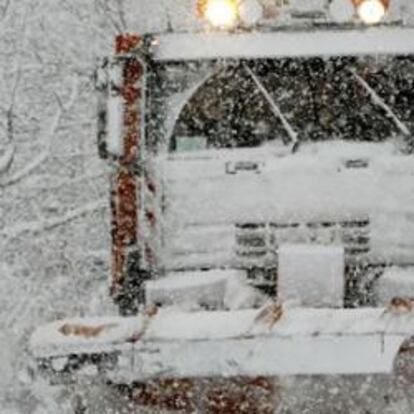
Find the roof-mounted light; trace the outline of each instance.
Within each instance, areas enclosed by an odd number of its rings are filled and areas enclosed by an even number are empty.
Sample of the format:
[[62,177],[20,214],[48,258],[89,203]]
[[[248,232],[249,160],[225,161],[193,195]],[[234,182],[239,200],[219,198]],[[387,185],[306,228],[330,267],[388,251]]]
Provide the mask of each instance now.
[[347,23],[352,21],[355,15],[355,5],[352,1],[348,0],[332,0],[329,4],[329,10],[330,16],[333,21],[337,23]]
[[256,25],[263,16],[264,10],[262,4],[257,0],[241,0],[239,3],[239,15],[242,22],[248,26],[252,26]]
[[208,20],[211,25],[218,28],[230,28],[236,25],[239,15],[238,4],[238,0],[199,0],[197,5],[198,13],[203,17]]
[[384,18],[388,10],[390,1],[388,0],[354,0],[355,5],[357,13],[360,19],[365,23],[369,25],[376,24],[380,23]]
[[390,0],[331,0],[329,4],[329,13],[332,20],[338,23],[351,23],[357,17],[364,23],[368,25],[378,24],[385,18],[390,7]]

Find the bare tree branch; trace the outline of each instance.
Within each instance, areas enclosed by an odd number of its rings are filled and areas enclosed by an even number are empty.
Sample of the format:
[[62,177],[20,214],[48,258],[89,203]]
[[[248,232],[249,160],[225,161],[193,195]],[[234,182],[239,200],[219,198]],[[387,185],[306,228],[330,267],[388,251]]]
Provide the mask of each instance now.
[[103,15],[112,26],[114,29],[116,33],[123,33],[126,26],[122,27],[123,25],[122,20],[121,23],[116,20],[118,19],[115,19],[113,10],[109,7],[108,2],[105,0],[99,0],[98,3],[101,7],[103,12]]
[[3,7],[2,8],[2,19],[4,19],[7,15],[11,2],[11,0],[6,0],[6,1]]
[[15,119],[14,109],[17,92],[20,83],[21,75],[21,66],[20,63],[17,72],[11,94],[11,100],[10,104],[8,108],[5,112],[6,122],[6,138],[7,140],[6,145],[0,157],[0,175],[7,173],[10,169],[13,163],[16,150],[14,140],[14,117]]
[[15,146],[12,144],[7,144],[6,148],[0,157],[0,175],[1,175],[7,172],[10,168],[13,162],[15,153]]
[[43,232],[59,227],[77,219],[97,211],[103,211],[108,207],[106,201],[100,200],[99,201],[91,203],[70,211],[61,217],[57,218],[42,220],[44,221],[27,222],[4,228],[1,232],[0,236],[7,238],[19,237],[25,234],[32,234],[36,235]]
[[2,182],[0,180],[0,188],[10,186],[15,184],[30,175],[31,172],[48,159],[49,156],[51,143],[57,129],[58,129],[61,119],[65,113],[70,110],[74,103],[76,99],[78,92],[78,79],[75,77],[73,81],[72,88],[72,92],[70,98],[66,104],[59,105],[55,115],[52,120],[50,124],[49,129],[46,135],[46,144],[44,150],[36,157],[24,168],[16,173],[8,179]]
[[118,12],[119,19],[122,26],[123,31],[125,32],[127,29],[127,25],[126,21],[124,4],[124,0],[116,0]]

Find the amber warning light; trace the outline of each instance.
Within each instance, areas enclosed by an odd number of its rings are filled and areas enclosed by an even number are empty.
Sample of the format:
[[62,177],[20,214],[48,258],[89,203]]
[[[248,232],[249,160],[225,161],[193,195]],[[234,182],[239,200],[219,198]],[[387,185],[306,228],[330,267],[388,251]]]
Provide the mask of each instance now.
[[238,7],[238,2],[235,0],[199,0],[197,4],[197,11],[199,16],[203,17],[213,26],[219,28],[231,28],[236,24],[238,17],[239,12]]
[[360,19],[365,23],[369,25],[376,24],[381,22],[385,16],[389,7],[390,0],[354,0],[357,13]]
[[[204,19],[212,26],[219,29],[230,29],[240,23],[244,26],[253,26],[263,17],[264,11],[263,3],[258,0],[197,0],[197,13],[199,17]],[[342,22],[352,21],[355,15],[364,23],[368,25],[372,25],[380,23],[385,17],[390,6],[390,0],[332,0],[329,7],[331,14],[335,21]]]

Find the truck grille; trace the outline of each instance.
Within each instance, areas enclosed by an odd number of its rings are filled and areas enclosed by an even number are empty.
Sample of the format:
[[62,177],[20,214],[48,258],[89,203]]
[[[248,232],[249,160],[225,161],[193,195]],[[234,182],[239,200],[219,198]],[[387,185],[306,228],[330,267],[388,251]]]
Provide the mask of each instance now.
[[268,253],[269,249],[268,236],[268,232],[266,224],[262,223],[244,223],[236,225],[236,253],[239,257],[252,258],[265,257]]
[[370,222],[368,218],[361,218],[342,221],[316,221],[304,223],[294,222],[248,223],[240,223],[236,225],[235,234],[235,251],[236,257],[241,264],[247,266],[273,264],[277,263],[277,256],[278,246],[284,244],[307,244],[340,245],[344,246],[346,261],[351,262],[361,260],[370,250]]
[[357,257],[369,253],[370,247],[370,224],[369,219],[363,219],[359,220],[347,221],[340,223],[341,229],[341,238],[345,249],[345,253],[346,257]]

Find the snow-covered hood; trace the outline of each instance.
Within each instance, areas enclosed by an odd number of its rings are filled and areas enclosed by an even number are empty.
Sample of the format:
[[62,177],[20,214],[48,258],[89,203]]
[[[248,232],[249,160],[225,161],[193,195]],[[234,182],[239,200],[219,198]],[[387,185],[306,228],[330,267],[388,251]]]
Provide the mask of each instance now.
[[377,247],[377,254],[393,257],[396,245],[400,247],[398,260],[410,261],[414,251],[414,166],[413,156],[399,155],[390,144],[346,144],[334,143],[304,146],[297,154],[287,154],[285,149],[271,146],[253,149],[237,149],[172,155],[158,160],[166,200],[164,222],[167,246],[177,253],[187,254],[218,249],[216,253],[234,250],[234,226],[253,224],[269,224],[279,227],[287,226],[360,221],[370,221],[370,244]]

